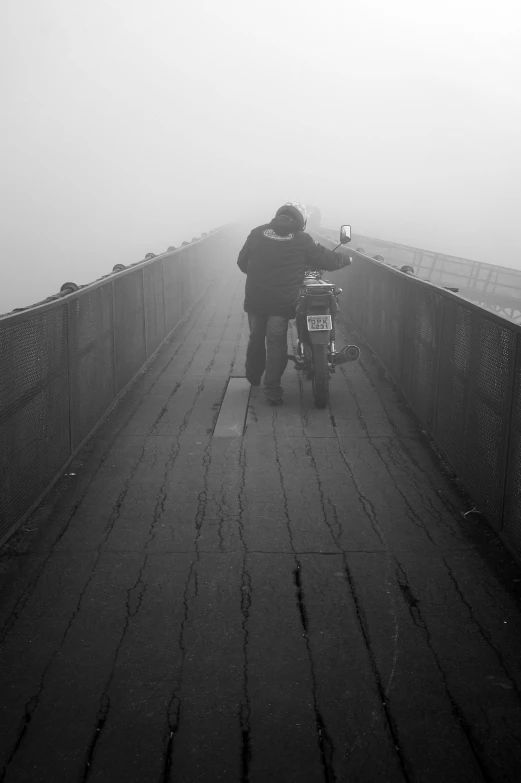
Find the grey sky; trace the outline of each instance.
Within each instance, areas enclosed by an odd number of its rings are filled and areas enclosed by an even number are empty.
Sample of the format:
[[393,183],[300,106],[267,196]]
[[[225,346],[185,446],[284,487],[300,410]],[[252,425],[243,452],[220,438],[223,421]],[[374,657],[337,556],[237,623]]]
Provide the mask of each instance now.
[[319,204],[326,226],[349,222],[357,232],[521,269],[521,241],[517,224],[520,207],[521,155],[521,12],[516,1],[488,3],[459,0],[432,3],[404,0],[307,1],[191,0],[4,0],[0,7],[1,98],[4,115],[1,132],[3,244],[1,266],[0,312],[54,293],[67,278],[83,284],[109,271],[116,262],[129,263],[240,216],[269,218],[278,204],[290,199]]

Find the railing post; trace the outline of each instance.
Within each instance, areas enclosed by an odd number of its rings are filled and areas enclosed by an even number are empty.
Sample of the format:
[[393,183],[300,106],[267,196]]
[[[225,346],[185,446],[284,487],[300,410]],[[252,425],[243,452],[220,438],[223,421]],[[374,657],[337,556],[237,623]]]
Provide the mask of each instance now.
[[143,309],[144,331],[145,355],[147,359],[149,355],[148,346],[148,338],[147,315],[147,305],[145,283],[145,272],[144,267],[141,270],[141,275],[143,298]]
[[111,282],[112,294],[112,326],[113,348],[113,367],[114,389],[114,399],[117,395],[117,389],[116,366],[116,312],[115,289],[115,283],[114,278]]
[[506,428],[504,442],[504,448],[502,458],[502,470],[500,504],[500,514],[499,518],[500,528],[502,532],[504,525],[504,521],[506,494],[506,486],[508,470],[508,458],[510,446],[512,426],[512,417],[514,405],[514,397],[515,375],[516,367],[518,360],[521,360],[521,342],[519,333],[516,333],[514,342],[513,355],[513,360],[509,369],[509,382],[507,406]]
[[167,314],[166,307],[165,282],[164,263],[164,259],[161,259],[161,270],[162,292],[162,298],[164,319],[163,324],[164,322],[164,329],[163,340],[167,336],[168,332]]
[[440,384],[440,370],[445,313],[445,307],[446,297],[440,295],[438,299],[441,308],[441,312],[438,319],[439,323],[436,332],[436,348],[435,375],[435,391],[433,408],[432,429],[432,437],[436,440],[438,436],[437,430],[438,424],[438,411]]
[[197,298],[198,285],[199,277],[199,260],[201,253],[199,246],[194,247],[195,254],[194,252],[195,258],[193,264],[193,292],[192,298],[194,302]]
[[71,301],[68,301],[66,305],[67,315],[67,348],[68,392],[69,401],[68,404],[69,431],[69,442],[70,454],[72,454],[74,450],[73,416],[73,361],[73,356],[71,334],[71,315],[70,313]]

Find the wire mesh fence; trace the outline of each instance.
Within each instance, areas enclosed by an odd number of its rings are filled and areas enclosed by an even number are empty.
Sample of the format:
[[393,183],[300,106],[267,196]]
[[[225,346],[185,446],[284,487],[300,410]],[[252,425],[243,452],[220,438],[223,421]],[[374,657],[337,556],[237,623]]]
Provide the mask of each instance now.
[[[478,508],[516,554],[521,559],[521,327],[454,294],[349,250],[353,258],[353,265],[331,276],[344,288],[343,310],[400,387],[423,427],[430,435],[469,493]],[[328,247],[337,244],[320,238]]]
[[[417,277],[447,288],[456,288],[463,297],[512,320],[517,323],[521,323],[521,270],[448,255],[356,234],[353,238],[353,247],[363,247],[365,254],[374,258],[378,256],[387,264],[399,268],[409,264]],[[324,236],[334,240],[337,233],[327,229],[320,229]]]
[[221,263],[235,251],[236,236],[226,227],[180,249],[132,267],[84,288],[68,297],[0,318],[0,517],[0,541],[18,525],[49,488],[116,399],[209,285]]

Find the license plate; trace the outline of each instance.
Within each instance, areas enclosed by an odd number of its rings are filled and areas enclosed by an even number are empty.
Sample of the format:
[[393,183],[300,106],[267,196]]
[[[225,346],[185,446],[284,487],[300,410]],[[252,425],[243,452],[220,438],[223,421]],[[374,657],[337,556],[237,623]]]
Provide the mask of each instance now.
[[308,314],[307,319],[308,331],[328,330],[332,330],[332,322],[331,315],[319,315],[309,316]]

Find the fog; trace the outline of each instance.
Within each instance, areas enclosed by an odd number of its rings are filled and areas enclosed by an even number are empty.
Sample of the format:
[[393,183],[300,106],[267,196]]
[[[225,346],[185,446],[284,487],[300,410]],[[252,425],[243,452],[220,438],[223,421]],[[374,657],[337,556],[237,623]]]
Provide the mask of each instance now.
[[54,294],[66,279],[82,285],[110,271],[115,263],[128,264],[234,219],[269,220],[278,206],[288,199],[319,205],[325,226],[351,222],[354,232],[521,269],[521,242],[519,231],[521,156],[521,42],[518,7],[515,1],[490,3],[455,0],[426,4],[408,0],[296,1],[248,0],[3,0],[0,12],[1,104],[1,183],[2,239],[0,313]]

